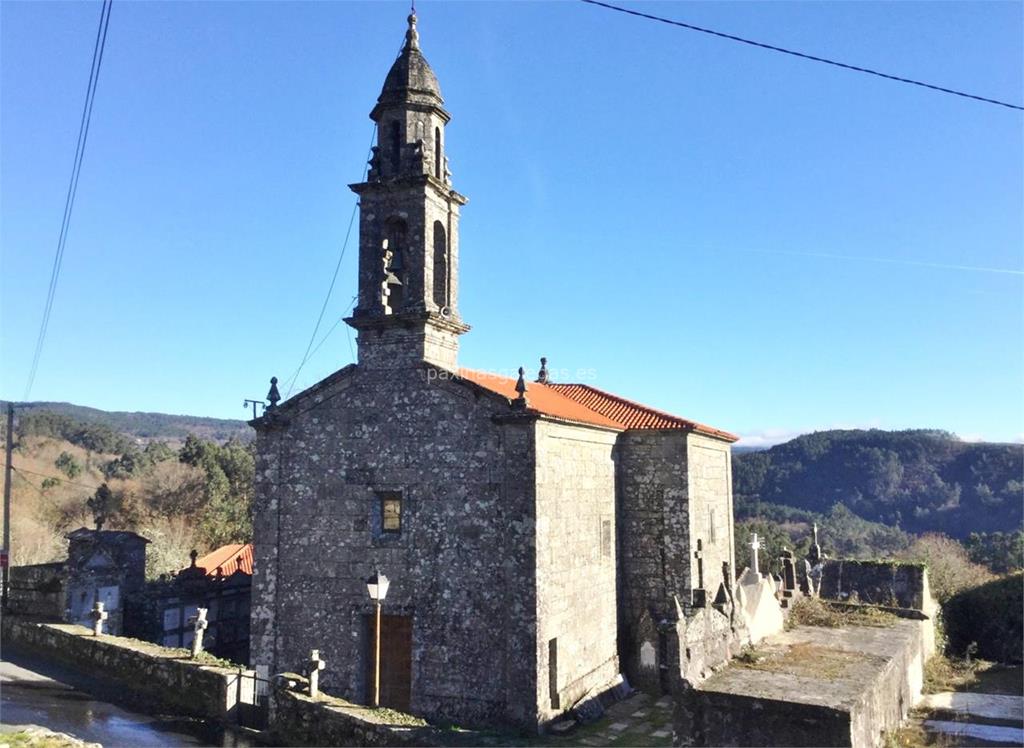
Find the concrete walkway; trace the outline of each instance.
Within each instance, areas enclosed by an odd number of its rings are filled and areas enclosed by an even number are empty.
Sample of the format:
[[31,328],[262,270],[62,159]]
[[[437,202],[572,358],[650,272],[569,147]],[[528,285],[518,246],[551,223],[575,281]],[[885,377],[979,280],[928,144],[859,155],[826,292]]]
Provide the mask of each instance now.
[[672,745],[672,701],[669,695],[657,699],[642,693],[638,693],[629,698],[612,705],[598,722],[579,727],[571,736],[544,741],[549,745],[560,746],[611,746],[666,747]]
[[980,744],[1010,745],[1017,746],[1024,745],[1024,698],[1012,695],[960,692],[943,692],[925,696],[920,706],[928,710],[930,718],[922,720],[923,729],[931,733],[953,738],[959,744],[975,745]]
[[937,711],[951,711],[965,716],[996,720],[1005,720],[1018,723],[1024,722],[1024,698],[1010,695],[962,692],[944,692],[924,696],[920,706]]

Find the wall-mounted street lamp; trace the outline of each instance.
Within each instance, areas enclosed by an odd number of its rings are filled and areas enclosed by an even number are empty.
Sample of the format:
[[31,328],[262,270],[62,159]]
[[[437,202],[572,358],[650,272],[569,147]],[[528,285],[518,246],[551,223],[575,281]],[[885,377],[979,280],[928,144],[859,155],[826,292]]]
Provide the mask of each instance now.
[[367,589],[371,600],[375,605],[374,689],[373,694],[373,707],[380,707],[380,656],[381,634],[381,609],[389,587],[389,581],[387,577],[376,571],[373,575],[366,580]]

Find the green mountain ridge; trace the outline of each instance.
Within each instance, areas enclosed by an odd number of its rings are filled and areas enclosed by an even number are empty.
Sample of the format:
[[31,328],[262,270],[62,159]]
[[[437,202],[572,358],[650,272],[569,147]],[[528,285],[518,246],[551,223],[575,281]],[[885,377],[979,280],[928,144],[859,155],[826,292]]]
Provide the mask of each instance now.
[[[87,424],[100,424],[138,440],[144,441],[159,440],[184,441],[189,434],[221,442],[232,438],[249,442],[255,434],[244,420],[222,419],[209,417],[145,412],[110,411],[64,402],[39,402],[15,402],[15,411],[20,414],[47,412],[68,417]],[[6,409],[7,402],[0,400],[0,406]]]
[[953,433],[935,430],[884,431],[880,430],[833,430],[804,435],[765,450],[733,455],[735,501],[738,513],[756,514],[757,505],[764,502],[827,514],[834,505],[841,504],[861,518],[916,533],[939,532],[962,539],[974,532],[1014,531],[1021,528],[1024,511],[1024,445],[960,441]]

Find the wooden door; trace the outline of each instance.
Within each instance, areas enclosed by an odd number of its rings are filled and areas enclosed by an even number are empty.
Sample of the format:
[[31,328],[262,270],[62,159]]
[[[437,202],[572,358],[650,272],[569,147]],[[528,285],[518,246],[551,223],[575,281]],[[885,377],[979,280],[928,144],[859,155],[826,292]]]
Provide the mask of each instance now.
[[[411,703],[411,670],[412,618],[408,616],[389,615],[384,614],[381,621],[380,684],[380,705],[400,711],[408,711]],[[367,703],[372,703],[374,682],[375,616],[369,615],[366,620],[368,650],[367,663]]]

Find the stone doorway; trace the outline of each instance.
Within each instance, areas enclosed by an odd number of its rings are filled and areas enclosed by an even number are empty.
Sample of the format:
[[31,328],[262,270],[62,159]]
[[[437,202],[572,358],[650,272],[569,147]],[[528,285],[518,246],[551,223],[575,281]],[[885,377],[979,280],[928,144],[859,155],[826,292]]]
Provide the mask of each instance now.
[[[385,614],[381,617],[380,690],[380,706],[405,712],[409,712],[411,700],[411,672],[412,616],[389,615]],[[373,696],[374,674],[375,617],[371,614],[365,617],[368,644],[367,669],[367,703],[372,703]]]

